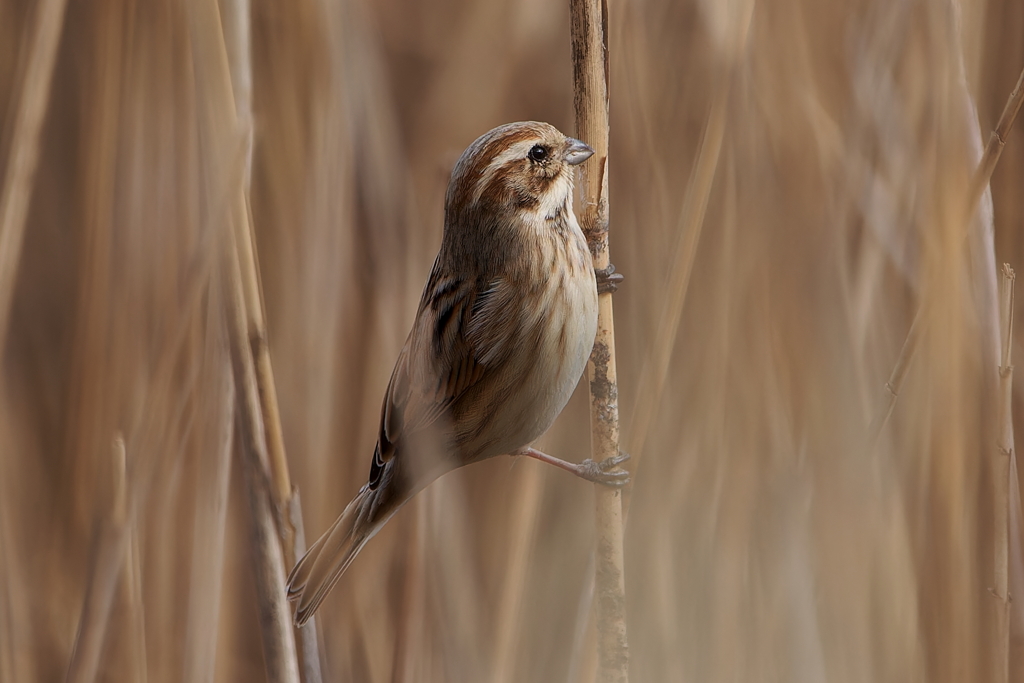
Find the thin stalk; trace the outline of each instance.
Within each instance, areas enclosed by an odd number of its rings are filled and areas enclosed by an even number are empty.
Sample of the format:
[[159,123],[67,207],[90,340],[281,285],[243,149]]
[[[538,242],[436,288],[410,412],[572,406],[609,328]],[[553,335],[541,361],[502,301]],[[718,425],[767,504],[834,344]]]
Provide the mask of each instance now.
[[[268,680],[283,683],[296,683],[300,681],[295,640],[285,590],[285,566],[271,497],[266,444],[254,363],[248,344],[248,330],[239,260],[238,245],[227,254],[230,292],[230,330],[232,363],[238,396],[238,424],[242,456],[241,460],[250,506],[250,530],[254,577],[256,584],[265,666]],[[236,212],[233,220],[244,220]]]
[[5,181],[0,198],[0,358],[3,354],[18,266],[20,258],[35,173],[38,165],[40,138],[50,95],[52,78],[65,15],[66,0],[44,0],[37,4],[27,61],[19,79],[20,89],[10,145],[4,177]]
[[[229,342],[236,393],[240,460],[250,506],[250,541],[267,680],[283,683],[300,682],[296,646],[284,587],[285,566],[272,490],[265,432],[256,370],[250,346],[250,331],[241,263],[245,259],[248,240],[240,240],[237,235],[247,233],[248,212],[245,191],[245,162],[227,168],[226,176],[241,172],[235,184],[230,187],[227,214],[228,242],[221,272],[226,290]],[[211,134],[236,134],[239,130],[227,44],[217,3],[195,0],[188,4],[190,30],[195,63],[204,67],[197,70],[197,87],[207,108],[204,114]],[[228,11],[225,16],[233,20],[234,15]]]
[[403,562],[404,568],[400,615],[397,621],[397,631],[394,644],[391,683],[415,683],[423,679],[423,672],[428,669],[423,660],[424,644],[424,635],[422,627],[425,621],[424,558],[424,542],[426,521],[429,515],[426,509],[426,497],[420,496],[415,499],[416,513],[412,518],[406,517],[404,523],[405,537],[401,545],[405,553]]
[[1000,683],[1009,683],[1010,624],[1009,568],[1009,533],[1011,470],[1010,464],[1014,457],[1014,440],[1012,410],[1012,378],[1013,370],[1011,354],[1013,329],[1014,270],[1007,264],[1003,264],[1000,286],[1000,322],[1001,354],[999,370],[998,421],[997,447],[994,459],[993,495],[994,515],[994,581],[993,592],[998,600],[996,630],[994,646],[995,668],[995,682]]
[[[987,143],[971,181],[966,213],[962,220],[962,224],[969,227],[1005,145],[1008,135],[1024,101],[1024,69],[1021,74]],[[923,307],[919,306],[899,356],[885,388],[885,395],[869,427],[869,443],[873,451],[891,415],[919,341]]]
[[521,629],[523,597],[526,590],[530,551],[534,544],[543,482],[540,469],[536,463],[528,463],[518,483],[509,509],[521,511],[513,519],[512,528],[509,534],[509,552],[501,595],[498,601],[496,622],[498,626],[497,643],[494,658],[493,672],[490,679],[493,683],[508,683],[514,679],[516,652]]
[[[28,658],[28,648],[20,648],[16,635],[16,624],[20,621],[16,616],[18,612],[15,604],[21,583],[15,573],[17,569],[14,565],[12,553],[9,548],[6,505],[0,501],[0,560],[3,564],[0,568],[0,679],[7,681],[17,680],[16,676],[20,674],[21,668],[20,664]],[[9,496],[4,500],[10,500]]]
[[[225,543],[235,419],[236,394],[230,366],[209,368],[207,372],[218,373],[222,403],[217,426],[217,450],[201,460],[197,480],[196,510],[194,520],[191,568],[183,681],[215,681],[218,627],[220,622],[220,601],[225,553]],[[207,358],[222,359],[218,346],[224,342],[224,336],[211,334],[206,353]],[[223,311],[211,308],[208,325],[211,330],[225,325],[222,317],[211,319]]]
[[292,495],[292,489],[285,451],[272,365],[269,353],[265,312],[253,224],[248,206],[249,184],[249,168],[251,164],[252,137],[251,114],[252,81],[249,36],[249,0],[235,0],[226,4],[225,18],[231,20],[231,25],[225,24],[225,43],[228,48],[233,90],[238,121],[247,139],[246,171],[243,190],[245,197],[244,214],[245,220],[236,224],[236,238],[239,251],[242,282],[249,334],[261,398],[261,409],[264,419],[274,500],[279,510],[285,510]]
[[1010,94],[995,128],[991,131],[989,139],[972,182],[971,191],[972,204],[969,210],[969,215],[973,215],[976,207],[993,173],[1005,145],[1008,135],[1024,101],[1024,70],[1022,70],[1017,82]]
[[657,413],[668,378],[668,372],[686,299],[692,269],[717,168],[723,141],[730,79],[724,79],[717,87],[707,118],[699,151],[685,195],[679,220],[678,239],[669,280],[651,353],[645,355],[638,385],[641,389],[634,404],[629,434],[628,452],[632,455],[631,470],[636,473],[652,420]]
[[[582,198],[581,225],[589,241],[595,268],[602,269],[609,265],[608,233],[609,217],[608,186],[608,95],[607,4],[602,0],[570,0],[571,38],[574,80],[574,101],[577,135],[596,151],[581,169]],[[621,490],[597,485],[595,489],[595,524],[597,537],[595,567],[596,612],[598,636],[598,682],[603,683],[625,683],[628,679],[628,647],[625,610],[622,499]],[[619,455],[619,418],[612,297],[603,293],[599,298],[598,330],[588,369],[591,398],[593,459],[599,461]]]
[[122,571],[133,566],[131,562],[131,529],[135,522],[130,514],[125,467],[126,458],[124,441],[121,435],[116,434],[112,446],[114,480],[114,501],[108,517],[100,522],[91,565],[87,590],[69,665],[65,679],[67,683],[91,683],[97,677],[115,592],[121,581]]
[[[241,287],[247,326],[248,342],[253,361],[263,432],[271,498],[285,567],[292,567],[305,550],[300,500],[290,481],[273,370],[269,349],[264,300],[261,283],[254,228],[249,202],[252,154],[252,102],[251,9],[249,0],[233,0],[223,4],[223,38],[227,54],[237,120],[245,135],[247,154],[239,215],[243,220],[233,221]],[[310,619],[298,632],[304,683],[321,683],[321,675],[315,621]]]
[[[132,532],[137,526],[140,508],[148,498],[154,481],[159,448],[145,448],[134,457],[132,466],[125,471],[125,517],[120,524],[115,514],[108,520],[102,520],[91,563],[89,578],[74,648],[65,678],[69,682],[88,682],[95,679],[98,666],[100,651],[125,557],[132,544]],[[181,372],[181,351],[192,328],[183,324],[173,332],[157,362],[150,385],[158,387],[168,386]],[[168,420],[155,409],[149,399],[141,408],[142,423],[136,430],[136,442],[144,444],[165,444],[168,440],[167,425],[179,424],[185,407],[184,403],[177,404]],[[181,319],[188,321],[199,307],[208,288],[212,259],[203,261],[184,297]],[[225,201],[211,203],[208,220],[215,220],[224,215]],[[184,381],[185,395],[196,383],[196,372],[190,372]],[[115,456],[122,457],[119,452],[123,445],[115,443]],[[223,192],[214,192],[213,196],[222,198]],[[115,491],[122,485],[115,481]]]
[[132,640],[131,655],[132,679],[138,683],[146,683],[148,679],[148,669],[145,644],[146,638],[140,550],[137,525],[133,524],[127,528],[127,464],[126,451],[123,436],[118,432],[115,436],[113,452],[114,458],[113,468],[115,480],[114,519],[116,524],[126,529],[127,543],[122,561],[122,576],[120,583],[123,601],[127,607],[130,632]]

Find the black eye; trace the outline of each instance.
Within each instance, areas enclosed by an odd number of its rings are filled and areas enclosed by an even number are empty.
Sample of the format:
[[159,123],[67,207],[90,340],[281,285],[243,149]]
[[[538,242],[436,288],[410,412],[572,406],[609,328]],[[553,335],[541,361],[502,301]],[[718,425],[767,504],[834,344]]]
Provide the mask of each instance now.
[[548,151],[543,145],[535,145],[530,150],[528,154],[530,159],[536,162],[543,162],[548,157]]

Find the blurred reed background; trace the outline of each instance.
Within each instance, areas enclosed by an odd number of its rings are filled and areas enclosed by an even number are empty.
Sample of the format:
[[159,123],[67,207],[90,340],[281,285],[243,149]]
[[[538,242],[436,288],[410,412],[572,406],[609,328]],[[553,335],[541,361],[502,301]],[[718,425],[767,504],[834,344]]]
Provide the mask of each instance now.
[[[1024,250],[1024,133],[1011,135],[982,210],[965,241],[970,174],[1024,63],[1024,5],[1014,0],[954,3],[913,0],[637,0],[610,2],[612,260],[629,279],[615,296],[624,445],[635,456],[625,549],[633,681],[1000,681],[991,655],[999,600],[994,596],[993,506],[998,351],[997,263],[1021,267]],[[242,476],[230,445],[234,398],[221,279],[229,198],[244,176],[245,129],[224,127],[225,84],[210,75],[224,47],[212,0],[81,0],[67,3],[13,294],[0,379],[0,680],[63,681],[80,623],[106,622],[100,681],[256,681],[264,678]],[[446,177],[458,154],[479,134],[502,122],[536,118],[573,132],[568,2],[490,0],[252,0],[253,146],[251,198],[287,452],[311,541],[326,528],[366,477],[384,388],[439,242]],[[408,505],[363,552],[320,611],[325,681],[588,681],[593,676],[593,625],[588,622],[593,522],[590,485],[537,463],[500,458],[446,475]],[[7,164],[39,0],[0,1],[0,160]],[[105,529],[122,522],[131,530],[109,616],[84,609]],[[867,431],[918,306],[924,305],[921,341],[891,419],[874,450]],[[694,204],[684,205],[703,138],[713,181],[684,303],[677,288]],[[588,404],[583,386],[541,446],[579,461],[589,453]],[[1024,677],[1024,609],[1012,602],[1012,680]],[[1009,588],[1024,596],[1017,527]],[[658,333],[679,312],[678,334]],[[1024,419],[1024,397],[1015,392],[1015,418]]]

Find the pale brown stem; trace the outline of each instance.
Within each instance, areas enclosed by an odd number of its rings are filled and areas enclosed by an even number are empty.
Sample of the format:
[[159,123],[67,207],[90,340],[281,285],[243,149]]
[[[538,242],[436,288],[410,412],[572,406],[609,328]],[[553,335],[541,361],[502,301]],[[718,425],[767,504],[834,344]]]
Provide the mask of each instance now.
[[580,591],[575,622],[575,632],[573,637],[572,653],[569,664],[569,672],[565,679],[571,683],[589,683],[595,679],[597,662],[596,657],[590,656],[596,646],[597,635],[593,609],[594,587],[593,569],[594,565],[594,552],[589,556],[587,579]]
[[148,679],[148,669],[145,644],[146,640],[144,606],[142,591],[142,576],[138,527],[134,524],[128,526],[127,473],[126,453],[123,436],[119,433],[115,435],[114,446],[115,499],[114,514],[115,523],[126,530],[127,544],[122,561],[122,578],[120,582],[123,602],[127,606],[130,634],[132,641],[131,653],[132,679],[140,683],[146,683]]
[[[593,148],[596,153],[581,167],[581,225],[589,241],[595,268],[602,269],[609,265],[608,231],[609,221],[608,185],[608,97],[607,4],[601,0],[570,0],[571,36],[574,82],[574,102],[577,136]],[[625,683],[628,679],[628,647],[625,611],[622,499],[622,491],[599,485],[595,487],[596,529],[595,585],[598,638],[598,682],[603,683]],[[599,298],[598,330],[588,369],[591,394],[592,458],[599,463],[619,455],[619,427],[612,294],[601,294]]]
[[1024,70],[1022,70],[1017,82],[1010,94],[995,128],[991,131],[990,136],[976,172],[972,180],[971,193],[972,203],[969,208],[968,215],[972,215],[988,184],[1005,145],[1008,135],[1024,101]]
[[[153,481],[157,459],[153,451],[143,451],[133,458],[133,466],[123,479],[115,481],[115,492],[122,486],[118,481],[124,481],[123,493],[115,493],[116,500],[124,500],[124,519],[119,519],[116,513],[101,522],[93,553],[93,557],[75,643],[65,680],[69,682],[88,682],[95,679],[110,612],[126,556],[130,548],[141,502],[147,500]],[[152,386],[168,386],[180,373],[180,350],[192,328],[182,325],[175,330],[158,362],[151,382]],[[160,444],[167,442],[166,425],[179,424],[185,404],[179,404],[169,419],[158,419],[156,410],[147,402],[140,411],[143,416],[142,424],[136,431],[139,443]],[[189,319],[200,304],[203,294],[207,291],[208,271],[211,261],[205,261],[185,295],[181,319]],[[126,459],[122,451],[123,444],[115,442],[115,462]],[[217,210],[220,204],[211,209],[211,215],[219,215],[224,212]],[[193,386],[195,376],[186,379],[185,386]],[[138,567],[138,562],[133,560],[133,567]]]
[[515,653],[520,633],[523,598],[526,588],[529,552],[533,545],[540,505],[540,497],[543,482],[540,467],[528,467],[518,482],[511,508],[521,512],[513,517],[513,527],[509,536],[509,552],[505,579],[497,606],[496,621],[498,628],[497,641],[490,680],[494,683],[508,683],[514,680],[515,666]]
[[920,309],[915,316],[896,363],[885,385],[885,399],[880,403],[869,427],[870,442],[870,449],[874,449],[893,411],[918,342],[922,323],[922,317]]
[[[249,183],[247,174],[237,209],[244,220],[235,223],[235,240],[239,252],[241,281],[248,327],[248,335],[255,366],[266,438],[274,501],[280,512],[285,510],[292,496],[292,489],[285,451],[276,388],[267,340],[266,320],[253,225],[248,204]],[[234,0],[225,4],[224,18],[231,24],[225,24],[224,33],[232,75],[231,79],[239,121],[248,141],[247,168],[252,145],[251,110],[251,67],[249,49],[249,9],[247,0]]]
[[1011,462],[1014,458],[1014,440],[1012,410],[1012,360],[1011,355],[1013,328],[1014,270],[1007,264],[1003,264],[1000,286],[1000,329],[1001,347],[997,417],[998,423],[997,446],[993,461],[994,549],[994,579],[993,592],[998,600],[996,628],[994,647],[994,670],[996,683],[1008,683],[1009,677],[1010,623],[1009,566],[1009,526],[1011,491]]
[[[243,190],[239,198],[238,213],[244,220],[234,221],[234,238],[239,257],[239,273],[247,325],[248,342],[253,361],[265,442],[266,464],[268,468],[270,491],[286,569],[292,567],[305,550],[301,521],[301,507],[297,491],[293,491],[286,455],[274,374],[269,350],[264,299],[262,290],[254,227],[249,206],[249,197],[252,151],[252,104],[251,17],[249,0],[231,0],[223,4],[224,27],[223,34],[231,75],[231,82],[237,119],[246,139],[246,157]],[[321,677],[315,620],[311,620],[298,630],[303,679],[305,683],[320,683]]]
[[[968,228],[975,217],[980,202],[1005,145],[1008,135],[1024,101],[1024,69],[1021,74],[987,143],[971,181],[966,213],[963,217],[962,224]],[[874,448],[886,426],[891,415],[910,364],[914,356],[921,331],[922,308],[919,307],[893,370],[885,388],[885,395],[877,413],[869,427],[869,445]]]
[[[285,567],[271,495],[265,437],[255,368],[248,342],[248,329],[237,248],[228,250],[230,298],[230,331],[232,364],[238,396],[238,424],[242,456],[241,460],[250,504],[250,527],[253,570],[256,585],[265,665],[268,680],[286,683],[300,682],[295,640],[285,590]],[[236,213],[233,220],[246,220]]]
[[21,586],[8,540],[7,519],[5,500],[9,500],[9,497],[0,498],[0,679],[13,681],[20,672],[19,666],[27,657],[29,648],[20,648],[16,638],[17,610],[15,604]]
[[9,152],[3,177],[5,181],[0,198],[0,358],[3,354],[15,285],[35,173],[38,165],[40,138],[50,95],[52,78],[65,15],[66,0],[43,0],[36,5],[27,58],[19,77],[20,92],[14,101],[17,107],[13,126]]
[[[247,239],[241,240],[238,235],[247,233],[248,215],[244,172],[229,193],[227,221],[229,238],[222,270],[227,302],[229,342],[236,393],[240,460],[250,506],[250,543],[267,680],[285,683],[300,682],[296,646],[284,587],[285,565],[274,507],[261,403],[250,341],[250,327],[247,311],[242,265],[247,256]],[[235,132],[238,128],[225,33],[221,25],[221,15],[216,3],[197,1],[190,4],[190,28],[197,61],[205,66],[199,84],[210,103],[211,128]]]
[[[312,619],[298,629],[299,635],[299,656],[303,683],[321,683],[322,677],[316,621]],[[293,532],[292,558],[301,558],[307,552],[301,508],[301,501],[299,491],[295,488],[287,504],[288,518]],[[295,563],[293,559],[288,564],[289,569]],[[286,551],[286,562],[288,562],[288,555]]]
[[[197,477],[196,508],[194,519],[190,588],[188,598],[188,623],[184,650],[183,681],[215,681],[217,644],[220,610],[220,599],[224,562],[226,529],[236,407],[236,394],[230,366],[215,370],[220,373],[221,409],[217,433],[218,449],[201,460]],[[223,319],[207,321],[211,327],[218,325],[223,329]],[[207,357],[220,358],[219,354],[208,348]],[[211,315],[223,311],[211,311]],[[218,336],[218,343],[224,339]]]
[[130,561],[130,538],[129,525],[133,523],[134,516],[130,511],[125,470],[125,445],[121,435],[117,434],[113,441],[114,501],[109,516],[100,523],[82,611],[71,657],[65,679],[67,683],[90,683],[96,679],[115,592],[120,582],[122,571]]
[[678,226],[678,239],[669,280],[651,353],[645,355],[638,385],[641,389],[633,406],[628,451],[632,457],[632,471],[636,473],[653,417],[661,403],[669,372],[669,367],[675,346],[697,247],[700,239],[708,202],[717,170],[724,135],[729,86],[729,79],[724,79],[717,87],[708,115],[698,155],[684,198]]
[[423,679],[422,655],[424,646],[422,625],[425,621],[424,568],[424,530],[428,516],[425,511],[427,506],[426,496],[417,496],[413,504],[417,507],[416,514],[402,522],[406,537],[401,545],[404,549],[404,575],[400,615],[397,621],[398,627],[394,643],[391,683],[416,683]]

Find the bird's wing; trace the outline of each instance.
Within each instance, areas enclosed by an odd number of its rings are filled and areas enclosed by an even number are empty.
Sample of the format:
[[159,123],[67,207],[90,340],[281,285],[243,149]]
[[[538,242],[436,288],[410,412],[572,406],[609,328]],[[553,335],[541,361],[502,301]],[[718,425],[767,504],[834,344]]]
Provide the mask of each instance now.
[[514,342],[514,287],[504,279],[480,280],[461,277],[442,277],[432,274],[424,293],[413,329],[397,361],[383,402],[379,432],[369,479],[371,488],[378,484],[385,465],[394,457],[396,445],[405,435],[432,427],[472,388],[486,381],[507,357]]

